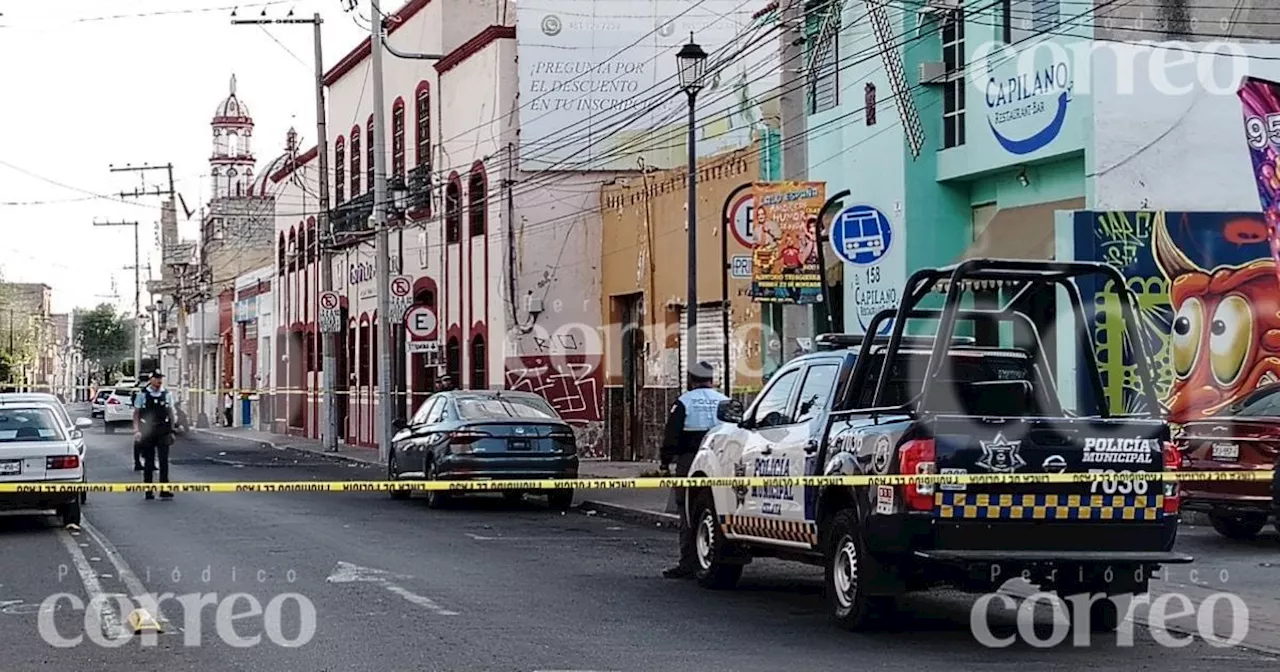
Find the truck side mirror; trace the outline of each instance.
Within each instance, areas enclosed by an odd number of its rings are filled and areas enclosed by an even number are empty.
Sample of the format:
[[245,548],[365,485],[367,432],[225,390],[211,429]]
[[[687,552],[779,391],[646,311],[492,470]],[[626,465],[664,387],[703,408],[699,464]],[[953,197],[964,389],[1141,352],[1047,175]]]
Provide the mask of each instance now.
[[739,424],[742,422],[744,411],[742,403],[735,399],[730,399],[719,403],[716,414],[717,420],[724,423]]

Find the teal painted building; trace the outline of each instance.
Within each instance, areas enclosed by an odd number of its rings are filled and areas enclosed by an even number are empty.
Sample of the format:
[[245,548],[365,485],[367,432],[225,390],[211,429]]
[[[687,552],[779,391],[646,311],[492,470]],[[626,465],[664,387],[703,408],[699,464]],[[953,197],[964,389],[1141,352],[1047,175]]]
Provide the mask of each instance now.
[[[849,189],[845,213],[831,222],[832,246],[845,257],[839,268],[844,331],[861,333],[876,311],[896,305],[907,276],[919,267],[949,264],[969,256],[1051,258],[1054,253],[1054,212],[1087,208],[1091,111],[1086,87],[1073,92],[1077,76],[1088,77],[1090,26],[1087,6],[1055,0],[1014,0],[948,10],[942,2],[870,3],[860,0],[811,4],[808,46],[818,51],[808,95],[808,179],[826,181],[828,195]],[[880,53],[879,42],[886,41],[902,65],[905,94],[899,101],[890,78],[894,56]],[[839,27],[821,28],[830,7],[837,7]],[[918,128],[919,144],[913,149],[912,128]],[[1053,311],[1051,296],[1043,310]]]

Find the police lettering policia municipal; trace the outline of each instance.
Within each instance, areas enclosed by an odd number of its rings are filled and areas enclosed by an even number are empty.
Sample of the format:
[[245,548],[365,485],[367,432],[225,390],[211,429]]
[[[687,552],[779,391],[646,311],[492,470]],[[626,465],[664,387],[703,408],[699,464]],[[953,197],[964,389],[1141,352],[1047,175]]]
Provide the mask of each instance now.
[[[169,451],[173,441],[174,409],[172,397],[167,389],[163,388],[163,373],[156,371],[151,374],[149,384],[137,393],[134,399],[133,423],[134,427],[134,441],[140,450],[144,465],[144,483],[151,483],[158,464],[159,483],[169,483]],[[166,490],[160,493],[161,498],[172,498],[172,493]],[[149,500],[154,499],[154,492],[148,491],[144,497]]]
[[[670,409],[665,428],[663,444],[660,453],[660,469],[665,473],[669,472],[669,465],[674,461],[676,468],[675,476],[686,477],[705,434],[718,424],[717,410],[721,402],[729,399],[713,387],[714,371],[707,362],[696,362],[689,370],[688,391],[681,395]],[[676,489],[675,494],[680,506],[680,563],[662,572],[665,578],[685,578],[694,576],[695,561],[694,552],[694,528],[686,504],[683,489]]]

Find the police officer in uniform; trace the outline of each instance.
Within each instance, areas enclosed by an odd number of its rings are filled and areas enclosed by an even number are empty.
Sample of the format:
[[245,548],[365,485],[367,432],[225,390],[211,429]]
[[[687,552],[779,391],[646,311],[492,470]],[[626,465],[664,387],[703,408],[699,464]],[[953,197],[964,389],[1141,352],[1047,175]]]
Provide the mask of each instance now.
[[[173,442],[174,406],[172,397],[163,384],[163,372],[156,371],[151,374],[149,384],[136,394],[134,401],[134,440],[142,455],[144,466],[144,483],[151,483],[158,464],[159,483],[169,483],[169,450]],[[162,499],[172,498],[172,493],[166,490],[159,493]],[[144,497],[149,500],[155,499],[154,492],[148,491]]]
[[[665,428],[663,444],[660,453],[660,469],[665,474],[670,474],[670,465],[674,462],[676,468],[674,475],[680,477],[687,476],[693,460],[705,435],[718,424],[717,411],[720,403],[729,399],[713,386],[714,371],[709,363],[702,361],[690,366],[688,391],[681,395],[670,409]],[[680,505],[680,563],[662,572],[665,578],[688,578],[694,575],[696,564],[694,553],[694,525],[686,505],[684,489],[675,489],[675,496]]]

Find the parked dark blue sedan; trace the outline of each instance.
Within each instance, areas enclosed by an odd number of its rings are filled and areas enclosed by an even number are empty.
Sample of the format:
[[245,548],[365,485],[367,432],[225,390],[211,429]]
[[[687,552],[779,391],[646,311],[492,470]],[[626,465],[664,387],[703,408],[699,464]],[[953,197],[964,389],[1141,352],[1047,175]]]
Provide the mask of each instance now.
[[[579,465],[574,431],[544,399],[536,395],[520,392],[486,390],[440,392],[427,399],[407,423],[399,423],[388,461],[388,480],[498,480],[577,479]],[[573,490],[538,490],[548,495],[549,504],[555,509],[566,510],[572,506]],[[434,490],[425,492],[430,508],[440,508],[453,493]],[[508,491],[503,495],[516,502],[523,497],[524,492]],[[411,490],[392,491],[393,498],[401,499],[409,497]]]

